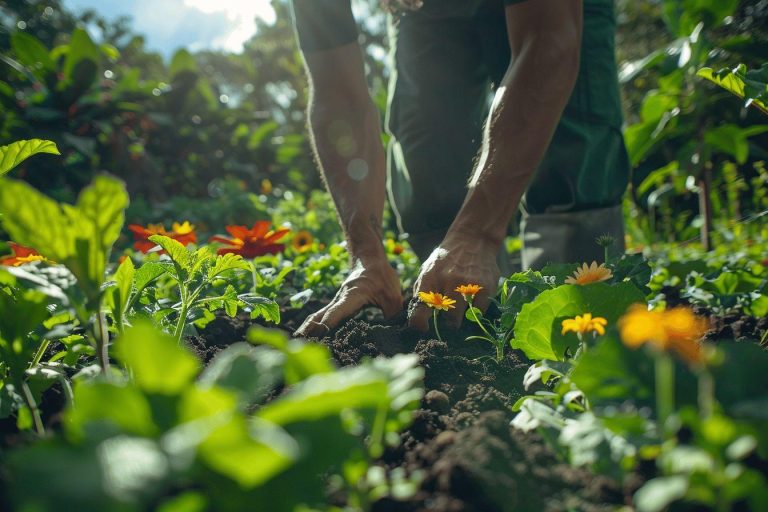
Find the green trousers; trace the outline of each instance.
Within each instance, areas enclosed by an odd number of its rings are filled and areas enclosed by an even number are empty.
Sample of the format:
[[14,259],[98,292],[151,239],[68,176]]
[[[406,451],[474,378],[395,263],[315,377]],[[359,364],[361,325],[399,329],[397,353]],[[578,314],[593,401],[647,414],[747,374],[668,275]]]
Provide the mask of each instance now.
[[[509,64],[510,56],[502,1],[498,0],[463,0],[447,10],[440,0],[426,0],[423,10],[395,15],[389,24],[394,63],[390,86],[387,127],[390,134],[388,190],[398,226],[423,260],[440,241],[459,210],[466,195],[466,184],[481,143],[483,122],[487,118],[494,87],[499,84]],[[608,232],[623,248],[623,227],[619,205],[629,179],[629,163],[621,132],[622,117],[614,50],[615,21],[612,0],[586,0],[579,77],[549,148],[522,201],[523,221],[521,229],[525,247],[522,264],[530,268],[553,262],[601,260],[602,248],[593,242],[595,237]],[[515,144],[514,140],[499,143]]]

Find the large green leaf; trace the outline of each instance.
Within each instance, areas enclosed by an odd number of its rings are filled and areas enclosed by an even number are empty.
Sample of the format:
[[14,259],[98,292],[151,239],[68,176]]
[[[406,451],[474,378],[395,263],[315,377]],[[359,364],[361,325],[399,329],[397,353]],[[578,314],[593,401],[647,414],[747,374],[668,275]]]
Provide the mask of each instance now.
[[130,370],[137,385],[146,392],[168,395],[176,395],[190,385],[199,372],[200,364],[197,358],[188,350],[178,345],[174,338],[163,333],[147,323],[139,323],[126,331],[115,343],[115,356]]
[[55,262],[63,264],[74,274],[89,300],[94,300],[100,296],[106,266],[112,246],[119,236],[124,221],[124,210],[128,204],[128,197],[123,184],[119,180],[106,176],[97,176],[92,183],[82,191],[76,205],[62,204],[47,197],[24,182],[5,179],[0,187],[0,210],[3,214],[2,221],[6,230],[17,243],[35,248],[42,254]]
[[747,105],[751,105],[768,115],[768,62],[759,70],[747,71],[746,65],[741,64],[732,69],[722,69],[716,72],[712,68],[706,67],[699,70],[697,75],[712,82],[738,97],[746,100]]
[[609,325],[613,325],[632,303],[644,302],[644,295],[629,281],[614,285],[599,283],[584,285],[564,285],[552,290],[544,291],[532,302],[523,306],[515,325],[515,338],[512,342],[512,347],[523,351],[531,359],[564,360],[567,348],[573,354],[578,346],[578,338],[572,333],[561,334],[563,320],[587,313],[606,318]]
[[21,140],[5,146],[0,146],[0,176],[4,175],[28,158],[34,155],[42,153],[61,155],[55,143],[51,141],[39,139],[31,139],[29,140]]
[[38,38],[26,32],[20,31],[14,31],[11,35],[11,46],[19,62],[24,65],[40,78],[44,76],[37,70],[53,70],[55,66],[53,61],[50,57],[48,49],[45,46]]
[[64,82],[69,83],[77,80],[77,75],[78,67],[84,68],[85,61],[91,61],[92,66],[88,64],[88,68],[95,67],[100,60],[101,54],[97,45],[93,42],[85,29],[81,28],[77,28],[72,33],[70,41],[68,46],[63,68]]
[[157,433],[158,429],[153,420],[150,405],[145,395],[134,386],[94,382],[79,381],[75,383],[74,392],[74,401],[78,406],[66,410],[64,422],[67,434],[75,441],[81,440],[85,435],[86,427],[91,424],[105,422],[112,424],[124,432],[144,436],[151,436]]

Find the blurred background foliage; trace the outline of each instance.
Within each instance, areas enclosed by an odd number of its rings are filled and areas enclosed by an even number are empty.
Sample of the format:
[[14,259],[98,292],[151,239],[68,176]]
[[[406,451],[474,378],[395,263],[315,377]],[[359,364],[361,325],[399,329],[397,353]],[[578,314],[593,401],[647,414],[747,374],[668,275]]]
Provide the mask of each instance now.
[[[129,19],[107,20],[92,11],[76,14],[66,9],[60,0],[8,0],[0,5],[0,144],[33,137],[54,140],[65,157],[30,159],[17,174],[58,200],[70,200],[101,169],[115,174],[127,183],[133,203],[128,215],[131,222],[190,220],[214,231],[226,223],[245,224],[275,213],[283,200],[299,213],[308,206],[331,210],[327,199],[310,192],[321,187],[305,132],[306,83],[293,35],[289,9],[286,0],[272,0],[277,16],[274,25],[257,20],[257,31],[240,53],[178,51],[168,62],[146,48],[143,36],[133,32]],[[738,219],[750,219],[768,209],[766,193],[768,146],[767,117],[696,74],[701,67],[731,68],[740,63],[757,70],[768,61],[768,0],[617,0],[617,56],[624,99],[627,144],[634,168],[633,184],[625,204],[633,246],[663,241],[678,242],[698,237],[707,212],[711,212],[715,236],[732,236]],[[374,101],[383,109],[386,97],[386,22],[375,0],[360,0],[365,19],[361,26]]]

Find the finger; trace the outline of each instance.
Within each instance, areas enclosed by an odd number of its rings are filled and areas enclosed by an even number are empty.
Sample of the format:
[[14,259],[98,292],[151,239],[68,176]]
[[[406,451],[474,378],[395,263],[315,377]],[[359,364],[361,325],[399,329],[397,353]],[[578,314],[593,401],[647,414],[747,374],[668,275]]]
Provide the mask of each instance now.
[[379,306],[385,318],[389,319],[395,316],[402,311],[403,307],[403,297],[401,293],[396,294],[398,295],[391,295],[384,299],[379,301]]
[[329,332],[330,328],[322,323],[323,315],[330,305],[328,305],[306,318],[302,324],[293,335],[297,337],[319,337],[323,336]]
[[409,308],[409,318],[408,322],[409,326],[425,333],[429,328],[429,321],[431,314],[430,308],[416,299],[414,300]]
[[360,297],[360,295],[344,293],[340,296],[326,310],[322,318],[321,323],[327,325],[329,329],[333,329],[343,321],[359,312],[367,303],[365,299]]

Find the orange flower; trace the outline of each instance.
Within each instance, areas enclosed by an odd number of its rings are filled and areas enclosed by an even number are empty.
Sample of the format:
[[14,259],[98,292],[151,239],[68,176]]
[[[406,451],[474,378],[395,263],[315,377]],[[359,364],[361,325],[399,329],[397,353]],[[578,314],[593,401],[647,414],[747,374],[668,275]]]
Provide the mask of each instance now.
[[145,227],[140,225],[132,224],[128,225],[128,229],[134,234],[134,248],[143,253],[147,253],[157,245],[148,238],[153,235],[160,235],[169,237],[181,243],[185,246],[197,242],[195,227],[187,221],[181,224],[176,222],[172,223],[172,229],[169,233],[162,224],[150,224]]
[[311,249],[314,241],[312,235],[307,231],[298,231],[293,237],[291,241],[291,245],[298,253],[303,253]]
[[250,230],[245,226],[226,226],[226,230],[233,238],[215,236],[210,239],[211,242],[218,242],[228,246],[217,250],[219,255],[230,253],[241,255],[245,258],[253,258],[267,254],[276,254],[284,250],[284,245],[274,243],[285,236],[290,230],[285,228],[281,228],[276,230],[270,230],[271,222],[267,221],[257,221]]
[[419,291],[419,299],[428,306],[438,310],[447,311],[455,307],[456,300],[454,300],[442,294],[435,292],[425,292]]
[[695,315],[688,307],[678,307],[665,311],[648,311],[644,305],[634,305],[619,321],[619,327],[622,340],[624,344],[633,349],[645,344],[649,344],[661,350],[674,352],[683,360],[690,364],[703,362],[703,356],[699,342],[706,332],[709,326],[706,320]]
[[468,301],[476,295],[483,287],[479,285],[475,284],[468,284],[464,285],[461,285],[453,290],[459,293]]
[[0,265],[17,267],[29,263],[36,261],[48,261],[47,259],[38,253],[35,249],[19,245],[13,242],[8,242],[8,244],[11,248],[13,254],[0,259]]
[[566,279],[565,284],[572,284],[585,285],[591,283],[604,281],[610,279],[612,276],[612,272],[602,263],[598,265],[596,261],[593,261],[591,265],[584,264],[574,272],[573,276]]

